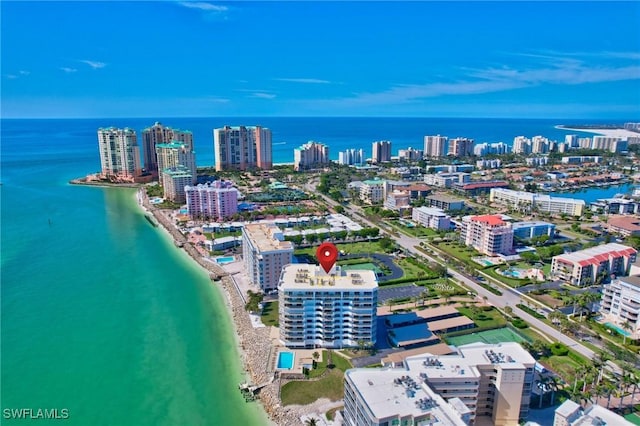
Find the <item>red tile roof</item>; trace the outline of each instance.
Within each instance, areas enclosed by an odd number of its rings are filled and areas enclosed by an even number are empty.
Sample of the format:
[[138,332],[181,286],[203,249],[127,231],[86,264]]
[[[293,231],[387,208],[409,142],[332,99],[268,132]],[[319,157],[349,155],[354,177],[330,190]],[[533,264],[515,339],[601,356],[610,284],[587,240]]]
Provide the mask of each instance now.
[[483,215],[481,216],[475,216],[471,217],[471,220],[474,221],[479,222],[486,223],[493,226],[503,225],[506,223],[502,220],[501,216],[495,215]]

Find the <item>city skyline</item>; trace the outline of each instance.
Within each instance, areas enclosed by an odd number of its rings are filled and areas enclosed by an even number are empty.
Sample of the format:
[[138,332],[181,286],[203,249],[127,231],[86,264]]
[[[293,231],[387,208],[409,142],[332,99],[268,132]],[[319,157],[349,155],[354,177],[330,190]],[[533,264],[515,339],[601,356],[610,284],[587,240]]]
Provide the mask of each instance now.
[[[635,24],[640,18],[640,5],[636,2],[559,2],[555,3],[505,2],[181,2],[147,2],[2,2],[2,118],[59,118],[221,116],[358,116],[563,118],[634,118],[640,110],[640,40],[635,34]],[[129,22],[125,31],[110,32],[106,23],[123,22]],[[603,32],[610,24],[616,30]]]

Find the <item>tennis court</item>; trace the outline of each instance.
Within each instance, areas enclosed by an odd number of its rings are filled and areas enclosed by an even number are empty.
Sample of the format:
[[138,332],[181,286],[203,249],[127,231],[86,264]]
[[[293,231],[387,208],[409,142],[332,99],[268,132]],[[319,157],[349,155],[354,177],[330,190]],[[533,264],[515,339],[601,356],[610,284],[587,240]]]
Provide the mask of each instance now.
[[526,340],[514,331],[507,327],[502,328],[472,333],[460,336],[451,337],[446,339],[448,344],[456,346],[459,346],[471,343],[481,342],[490,344],[494,344],[504,342],[521,342]]

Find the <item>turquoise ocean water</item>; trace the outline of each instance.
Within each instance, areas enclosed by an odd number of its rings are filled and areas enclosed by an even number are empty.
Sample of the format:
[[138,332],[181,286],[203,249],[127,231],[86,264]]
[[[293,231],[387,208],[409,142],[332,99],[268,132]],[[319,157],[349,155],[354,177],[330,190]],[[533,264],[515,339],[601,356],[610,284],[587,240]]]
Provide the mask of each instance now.
[[[242,371],[231,322],[222,295],[199,268],[160,231],[146,221],[135,199],[135,190],[71,186],[66,181],[94,170],[96,158],[95,127],[71,122],[64,129],[27,121],[2,121],[1,250],[1,367],[1,424],[140,425],[258,425],[268,423],[258,403],[245,403],[237,389]],[[69,420],[8,420],[4,409],[68,409]]]
[[[1,306],[1,424],[58,424],[62,421],[9,420],[4,417],[4,409],[68,409],[70,425],[259,425],[267,422],[257,403],[246,404],[237,390],[242,371],[230,321],[221,295],[201,270],[158,229],[151,227],[137,206],[133,190],[70,186],[68,180],[99,170],[96,128],[110,126],[130,126],[138,131],[154,123],[152,119],[95,119],[87,120],[1,120]],[[165,125],[193,130],[199,165],[213,165],[211,129],[225,125],[260,124],[271,127],[274,133],[274,162],[293,161],[293,148],[311,139],[329,144],[333,159],[339,150],[362,147],[368,154],[373,140],[391,139],[395,150],[406,146],[421,147],[424,134],[473,137],[478,141],[510,141],[517,135],[533,136],[539,134],[559,139],[566,133],[553,128],[563,120],[393,119],[340,118],[188,119],[160,119]]]

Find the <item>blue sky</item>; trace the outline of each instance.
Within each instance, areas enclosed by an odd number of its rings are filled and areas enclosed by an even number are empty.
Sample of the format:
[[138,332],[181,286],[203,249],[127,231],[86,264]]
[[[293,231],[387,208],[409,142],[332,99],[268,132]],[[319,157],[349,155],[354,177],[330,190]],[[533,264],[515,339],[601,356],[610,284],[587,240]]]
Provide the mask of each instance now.
[[414,116],[437,117],[640,118],[640,2],[370,2],[243,2],[166,1],[116,2],[1,2],[1,117],[98,117],[243,116]]

